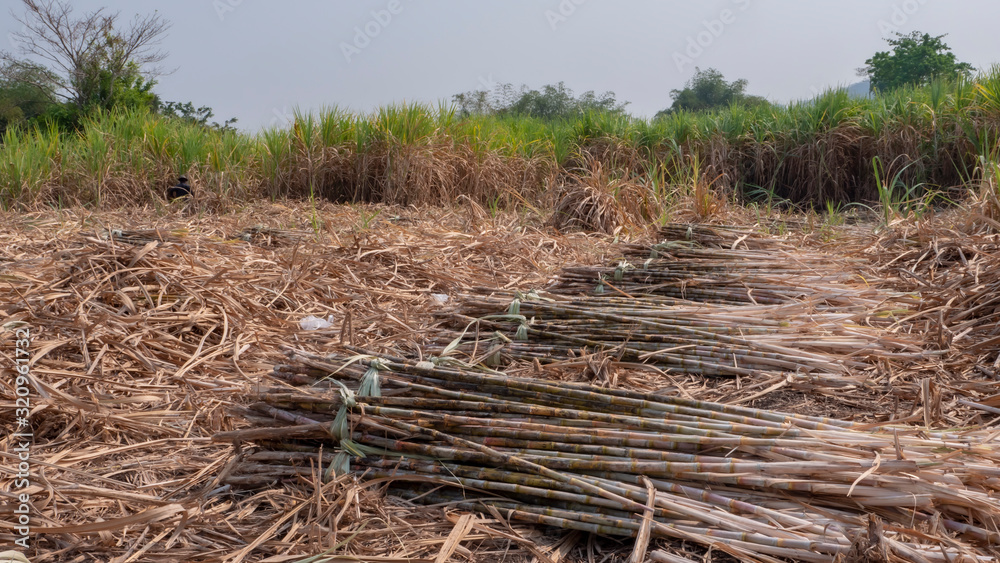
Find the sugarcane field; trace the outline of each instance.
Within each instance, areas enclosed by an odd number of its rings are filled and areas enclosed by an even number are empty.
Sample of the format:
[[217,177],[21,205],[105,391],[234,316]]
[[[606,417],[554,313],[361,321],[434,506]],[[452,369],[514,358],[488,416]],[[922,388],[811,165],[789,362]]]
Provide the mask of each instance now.
[[1000,5],[986,0],[840,3],[510,1],[410,3],[401,0],[159,3],[154,10],[121,0],[0,0],[0,417],[0,563],[1000,563],[1000,72],[995,31]]

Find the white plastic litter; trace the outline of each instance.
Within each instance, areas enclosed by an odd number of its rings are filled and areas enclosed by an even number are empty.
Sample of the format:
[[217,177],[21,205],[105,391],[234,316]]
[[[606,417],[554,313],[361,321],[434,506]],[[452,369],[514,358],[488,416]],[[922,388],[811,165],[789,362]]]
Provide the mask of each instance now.
[[448,302],[449,296],[445,294],[432,293],[430,296],[432,300],[440,304],[444,304]]
[[316,330],[330,328],[333,324],[333,317],[332,315],[325,319],[310,315],[300,320],[300,326],[302,330]]

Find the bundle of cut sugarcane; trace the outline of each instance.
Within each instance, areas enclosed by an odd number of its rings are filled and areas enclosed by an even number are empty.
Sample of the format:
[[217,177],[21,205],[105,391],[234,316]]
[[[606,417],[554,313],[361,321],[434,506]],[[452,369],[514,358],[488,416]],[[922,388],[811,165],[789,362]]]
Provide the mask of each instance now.
[[[937,432],[905,428],[870,429],[844,421],[787,414],[579,384],[510,377],[500,372],[474,368],[444,357],[419,362],[367,355],[355,349],[357,356],[324,357],[289,350],[289,364],[275,367],[274,375],[295,384],[311,383],[310,387],[269,392],[247,415],[256,427],[215,436],[218,441],[252,441],[260,446],[227,476],[229,484],[251,486],[285,479],[352,472],[361,478],[393,480],[392,493],[419,503],[448,503],[472,511],[494,511],[515,520],[611,535],[635,536],[640,532],[712,546],[745,561],[793,560],[819,562],[842,561],[859,541],[874,542],[890,561],[995,561],[1000,543],[1000,450],[989,430]],[[873,540],[870,530],[882,530]]]
[[113,240],[119,242],[136,245],[144,245],[153,242],[181,242],[188,234],[186,229],[172,229],[168,231],[160,229],[125,230],[119,229],[105,229],[98,233],[101,240]]
[[268,247],[284,246],[296,244],[315,236],[315,233],[311,231],[301,230],[278,229],[265,226],[256,226],[245,229],[231,238],[248,242],[257,246]]
[[[746,249],[776,248],[782,246],[781,242],[773,238],[767,238],[762,234],[754,230],[735,226],[673,223],[661,226],[657,232],[657,239],[665,243],[679,243],[679,246],[694,246],[733,249],[741,248]],[[638,246],[632,248],[638,252],[645,253],[649,249]]]
[[566,268],[559,274],[558,282],[550,291],[568,294],[594,294],[613,293],[623,295],[653,294],[699,302],[776,304],[809,299],[822,299],[825,305],[841,307],[874,307],[890,296],[866,286],[863,278],[856,272],[862,261],[832,258],[827,255],[779,250],[729,250],[665,246],[661,244],[650,247],[625,248],[626,258],[611,266],[579,266]]
[[431,351],[464,353],[471,358],[493,351],[483,359],[497,366],[499,356],[546,362],[572,357],[582,350],[610,353],[627,362],[649,364],[674,371],[712,376],[748,376],[786,372],[798,376],[820,377],[839,386],[858,383],[850,377],[852,369],[870,367],[870,357],[905,359],[922,357],[926,354],[917,343],[857,323],[859,314],[816,310],[813,303],[729,306],[682,302],[658,296],[626,297],[570,297],[553,294],[516,292],[504,295],[460,296],[454,309],[443,312],[454,332],[442,334]]

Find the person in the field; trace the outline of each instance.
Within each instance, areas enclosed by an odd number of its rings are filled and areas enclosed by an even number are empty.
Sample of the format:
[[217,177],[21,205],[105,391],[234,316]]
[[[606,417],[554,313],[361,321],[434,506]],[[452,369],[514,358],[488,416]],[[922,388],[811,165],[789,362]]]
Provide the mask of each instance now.
[[180,176],[178,180],[178,184],[169,188],[166,193],[168,201],[173,201],[179,199],[186,199],[192,195],[192,189],[186,176]]

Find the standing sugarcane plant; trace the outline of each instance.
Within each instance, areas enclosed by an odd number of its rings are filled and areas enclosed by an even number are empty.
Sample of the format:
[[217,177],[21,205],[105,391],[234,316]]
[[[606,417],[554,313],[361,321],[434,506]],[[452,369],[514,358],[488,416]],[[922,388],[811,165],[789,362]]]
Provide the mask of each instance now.
[[876,156],[871,160],[879,199],[879,208],[882,218],[882,229],[887,228],[896,217],[909,215],[913,211],[919,209],[919,200],[918,196],[923,184],[906,185],[902,178],[907,169],[914,165],[916,161],[911,162],[901,167],[890,179],[880,157]]

